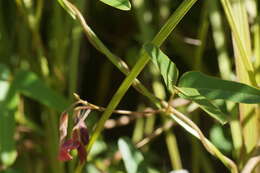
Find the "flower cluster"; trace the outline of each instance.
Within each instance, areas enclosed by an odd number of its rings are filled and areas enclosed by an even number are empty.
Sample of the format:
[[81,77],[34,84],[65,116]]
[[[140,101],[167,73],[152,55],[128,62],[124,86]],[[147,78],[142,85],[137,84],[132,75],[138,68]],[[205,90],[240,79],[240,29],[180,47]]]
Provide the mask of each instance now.
[[84,122],[87,116],[90,112],[90,110],[88,110],[82,115],[80,111],[78,113],[75,118],[75,123],[72,130],[71,138],[67,139],[66,138],[67,134],[68,122],[68,113],[66,112],[62,113],[61,117],[60,118],[60,129],[59,127],[60,135],[60,145],[58,159],[61,161],[68,161],[72,159],[73,158],[70,153],[71,150],[76,149],[77,149],[78,155],[81,164],[85,161],[87,156],[87,152],[85,148],[86,146],[89,142],[89,134],[85,122]]

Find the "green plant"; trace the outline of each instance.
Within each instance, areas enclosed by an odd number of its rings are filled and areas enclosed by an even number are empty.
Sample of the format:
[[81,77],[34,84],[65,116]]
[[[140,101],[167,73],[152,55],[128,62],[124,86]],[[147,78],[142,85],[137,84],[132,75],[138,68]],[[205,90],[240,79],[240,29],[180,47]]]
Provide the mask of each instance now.
[[[81,12],[77,7],[86,6],[80,1],[72,2],[65,0],[58,0],[59,4],[64,8],[69,15],[64,14],[61,8],[55,4],[52,25],[64,25],[64,29],[55,26],[45,39],[41,34],[40,22],[42,18],[43,1],[37,2],[17,0],[16,4],[24,18],[26,24],[22,27],[27,35],[32,33],[33,47],[37,61],[22,59],[19,63],[19,68],[28,70],[12,70],[4,65],[0,67],[2,75],[0,85],[2,89],[0,124],[0,152],[2,165],[0,169],[10,171],[17,157],[17,150],[14,139],[16,123],[23,125],[37,132],[42,133],[41,127],[26,117],[25,109],[29,98],[48,107],[40,111],[45,127],[44,135],[48,145],[47,149],[52,172],[64,172],[65,167],[57,160],[58,150],[66,153],[66,157],[60,157],[64,162],[73,158],[68,154],[73,149],[77,149],[77,154],[72,152],[72,156],[79,155],[80,163],[74,160],[68,163],[68,171],[78,173],[86,171],[95,172],[125,170],[129,173],[140,172],[160,172],[149,165],[149,157],[135,147],[141,148],[149,154],[153,154],[149,145],[143,146],[148,143],[154,138],[165,132],[165,140],[171,160],[172,169],[177,170],[183,169],[181,149],[178,146],[178,135],[171,130],[174,125],[178,125],[201,142],[200,146],[190,135],[192,147],[192,172],[199,172],[201,168],[206,172],[215,172],[214,168],[206,163],[212,163],[203,151],[202,146],[212,155],[218,159],[233,173],[241,173],[258,172],[259,154],[257,150],[259,143],[259,105],[260,101],[259,78],[259,22],[254,23],[251,34],[246,6],[248,2],[243,0],[220,0],[221,4],[232,33],[232,43],[235,59],[228,58],[230,53],[227,48],[226,35],[222,26],[224,22],[221,16],[220,4],[217,0],[203,2],[197,42],[191,39],[185,38],[187,42],[197,45],[194,52],[194,57],[187,57],[189,48],[186,43],[180,46],[175,40],[174,36],[182,38],[178,32],[174,30],[196,2],[196,0],[186,0],[179,4],[176,10],[167,20],[169,1],[156,2],[159,7],[159,26],[158,33],[152,38],[153,34],[158,27],[154,27],[148,15],[156,12],[149,11],[149,1],[143,0],[133,0],[132,4],[127,0],[99,0],[102,2],[118,9],[128,11],[133,7],[141,34],[138,38],[142,45],[140,49],[136,47],[128,48],[129,53],[136,61],[131,69],[127,64],[125,58],[121,58],[108,49],[86,22]],[[72,93],[76,92],[77,87],[81,31],[83,31],[91,45],[102,54],[126,76],[107,106],[103,107],[88,102],[75,95],[76,101],[69,106],[73,100]],[[132,141],[123,137],[118,140],[119,151],[108,150],[115,155],[106,156],[107,159],[99,159],[98,154],[103,153],[109,147],[104,142],[101,134],[104,129],[123,125],[136,120]],[[152,108],[148,108],[144,103],[138,104],[140,111],[115,110],[131,86],[148,99]],[[210,25],[212,28],[213,40],[215,44],[221,78],[213,77],[203,73],[210,73],[210,67],[204,58],[206,52]],[[166,38],[173,47],[179,46],[178,52],[188,58],[187,63],[193,71],[183,70],[177,59],[169,58],[165,53],[167,49]],[[87,132],[81,133],[80,123],[86,129],[83,122],[86,118],[79,117],[82,110],[92,111],[87,121],[93,121],[87,126],[90,133],[90,140],[86,141],[81,138]],[[207,131],[203,131],[200,114],[205,114],[216,120],[210,133],[210,139],[206,138]],[[21,44],[17,56],[34,56],[28,49],[29,36],[19,35],[20,41],[28,44]],[[66,112],[66,123],[62,121],[60,125],[62,139],[58,145],[58,119],[53,110]],[[249,6],[253,12],[249,14],[251,20],[255,21],[259,20],[259,2],[252,0]],[[9,35],[5,27],[0,27],[0,35],[7,44]],[[231,61],[235,62],[237,80],[234,81],[231,65]],[[120,114],[125,115],[117,120],[111,119],[111,114]],[[225,129],[224,123],[230,125],[231,138],[227,139],[225,135],[229,134],[229,129]],[[98,120],[94,115],[95,111],[104,112]],[[145,81],[152,80],[153,94],[146,86],[151,83]],[[159,115],[162,126],[155,129],[157,120]],[[1,54],[9,54],[7,46],[1,50]],[[141,72],[151,76],[137,79]],[[14,66],[12,61],[5,60],[3,64]],[[65,55],[69,55],[70,62],[67,67]],[[67,134],[73,136],[63,143]],[[103,78],[101,82],[106,86],[108,81]],[[122,158],[125,169],[118,163]],[[72,125],[71,119],[76,119],[76,125]],[[252,54],[256,59],[255,63],[251,60]],[[59,93],[66,93],[67,99]],[[42,162],[38,161],[36,165],[42,166]],[[50,86],[60,91],[56,93]],[[1,25],[6,21],[0,18]],[[220,146],[224,142],[228,147]],[[149,71],[145,68],[149,63]],[[173,31],[173,38],[169,37]],[[108,74],[112,70],[107,68]],[[235,150],[232,151],[232,142]],[[178,105],[175,101],[183,103]],[[201,157],[203,161],[197,161]],[[70,47],[72,51],[68,54]],[[160,81],[161,77],[164,84]]]

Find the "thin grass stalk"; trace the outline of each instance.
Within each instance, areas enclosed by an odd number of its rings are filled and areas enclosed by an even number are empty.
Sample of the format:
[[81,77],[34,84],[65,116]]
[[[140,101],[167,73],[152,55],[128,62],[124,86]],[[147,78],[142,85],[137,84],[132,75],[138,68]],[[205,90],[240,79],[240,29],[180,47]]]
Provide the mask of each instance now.
[[183,168],[182,165],[180,154],[178,147],[177,140],[175,134],[170,131],[166,131],[165,138],[169,154],[171,162],[171,163],[173,170],[179,170]]
[[[246,155],[251,152],[256,145],[259,137],[258,124],[258,116],[256,112],[256,105],[239,104],[240,112],[240,120],[242,125],[243,139],[246,151],[241,157],[242,161],[243,160],[245,153]],[[248,19],[245,6],[245,1],[241,0],[237,0],[232,4],[233,6],[233,13],[235,13],[236,14],[234,19],[235,19],[236,24],[239,29],[238,32],[240,39],[245,43],[244,46],[245,50],[247,51],[248,55],[252,55],[252,50],[250,42],[251,41],[249,28]],[[247,69],[245,69],[243,60],[242,59],[243,56],[239,50],[238,44],[234,34],[233,35],[233,43],[235,55],[236,68],[237,74],[239,81],[251,85],[257,86],[252,83],[250,76],[245,75],[247,74]],[[250,64],[252,64],[251,61]]]
[[254,51],[255,61],[256,59],[255,63],[255,67],[257,74],[256,72],[256,77],[259,88],[260,86],[260,11],[259,13],[260,9],[260,2],[256,0],[255,1],[256,5],[256,9],[257,15],[255,19],[254,28]]
[[[254,47],[255,66],[256,72],[256,78],[258,86],[259,88],[260,86],[260,4],[259,0],[255,0],[254,2],[256,14],[253,29]],[[256,109],[256,115],[260,116],[260,106],[259,103]],[[259,163],[257,167],[256,165],[255,172],[257,172],[255,173],[260,172],[260,165]],[[260,124],[259,120],[257,125],[258,129],[258,133],[260,130]],[[259,140],[260,139],[260,135],[259,133],[258,139]],[[259,145],[259,141],[258,141],[258,145]]]
[[[241,64],[245,70],[248,77],[252,86],[257,86],[257,84],[256,82],[254,69],[250,60],[250,56],[251,58],[250,52],[247,51],[247,46],[245,47],[243,43],[242,38],[240,35],[238,23],[235,18],[238,15],[233,12],[231,2],[228,0],[221,0],[222,5],[223,7],[233,35],[234,40],[236,41],[237,51],[241,56],[238,57],[242,63]],[[247,23],[243,22],[243,23],[247,25]],[[245,19],[244,16],[243,14],[243,19]],[[238,1],[240,0],[236,0],[234,1]],[[242,26],[240,27],[244,27],[246,26]],[[246,42],[248,42],[247,40]]]

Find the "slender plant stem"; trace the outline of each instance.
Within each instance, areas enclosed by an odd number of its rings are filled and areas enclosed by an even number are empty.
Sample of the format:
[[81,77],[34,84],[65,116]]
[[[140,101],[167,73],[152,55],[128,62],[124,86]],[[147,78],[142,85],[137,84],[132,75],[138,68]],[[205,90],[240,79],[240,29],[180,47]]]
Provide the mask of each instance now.
[[[143,69],[149,60],[149,56],[142,50],[138,61],[130,73],[125,79],[113,97],[98,123],[96,128],[90,140],[88,147],[89,152],[91,148],[94,143],[97,139],[104,127],[105,121],[109,118],[113,111],[119,103],[122,98],[134,80]],[[155,37],[152,42],[157,46],[159,46],[163,43],[180,21],[193,5],[196,1],[197,0],[185,0],[173,14],[164,25],[157,35]]]
[[180,155],[178,147],[177,140],[175,134],[170,131],[166,131],[166,136],[165,138],[168,150],[170,157],[171,162],[173,170],[178,170],[182,169],[182,164]]

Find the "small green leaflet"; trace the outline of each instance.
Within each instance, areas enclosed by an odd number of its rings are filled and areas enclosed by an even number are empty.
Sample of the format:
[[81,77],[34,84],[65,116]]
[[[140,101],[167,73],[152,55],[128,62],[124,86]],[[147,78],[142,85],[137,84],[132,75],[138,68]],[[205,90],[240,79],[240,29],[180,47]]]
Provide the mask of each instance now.
[[99,0],[102,2],[108,5],[121,10],[127,11],[131,9],[131,2],[130,4],[129,0]]
[[175,64],[169,59],[167,55],[166,55],[157,47],[152,44],[145,44],[144,47],[145,52],[146,52],[151,59],[154,64],[158,67],[166,85],[168,90],[172,93],[174,92],[174,85],[176,84],[178,77],[179,72]]
[[224,80],[206,75],[200,72],[187,72],[180,78],[179,87],[192,88],[196,90],[201,95],[211,100],[219,99],[236,102],[239,103],[244,103],[251,104],[260,103],[260,90],[256,88],[252,87],[248,85],[236,82]]

